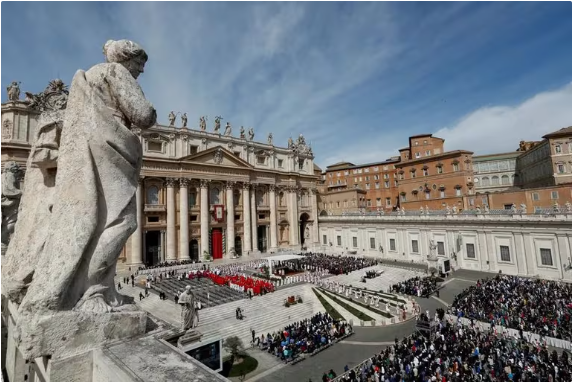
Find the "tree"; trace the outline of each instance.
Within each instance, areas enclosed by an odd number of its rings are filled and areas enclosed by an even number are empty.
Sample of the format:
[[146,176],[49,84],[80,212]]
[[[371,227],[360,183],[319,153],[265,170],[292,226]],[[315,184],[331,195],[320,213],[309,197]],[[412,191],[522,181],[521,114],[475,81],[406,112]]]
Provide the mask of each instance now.
[[240,338],[236,336],[232,336],[227,338],[226,339],[223,346],[225,350],[226,350],[231,354],[232,362],[232,364],[240,353],[244,346]]

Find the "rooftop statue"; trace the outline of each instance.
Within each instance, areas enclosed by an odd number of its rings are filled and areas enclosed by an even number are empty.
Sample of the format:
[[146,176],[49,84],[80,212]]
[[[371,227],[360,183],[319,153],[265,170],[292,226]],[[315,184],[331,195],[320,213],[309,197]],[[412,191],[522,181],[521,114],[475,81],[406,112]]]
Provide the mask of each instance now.
[[219,133],[221,125],[221,121],[222,117],[221,116],[217,116],[216,118],[215,116],[215,120],[214,133],[220,134]]
[[174,112],[175,111],[171,111],[168,116],[169,126],[173,126],[175,125],[176,115]]
[[182,124],[182,128],[187,128],[188,119],[187,114],[188,113],[183,113],[182,117],[181,115]]
[[227,122],[225,129],[224,135],[227,136],[231,136],[232,132],[232,128],[229,122]]
[[20,97],[20,90],[19,86],[20,82],[14,81],[7,87],[7,89],[8,97],[9,101],[18,101]]
[[201,116],[203,117],[200,117],[200,130],[202,131],[206,131],[206,124],[207,118],[205,116]]

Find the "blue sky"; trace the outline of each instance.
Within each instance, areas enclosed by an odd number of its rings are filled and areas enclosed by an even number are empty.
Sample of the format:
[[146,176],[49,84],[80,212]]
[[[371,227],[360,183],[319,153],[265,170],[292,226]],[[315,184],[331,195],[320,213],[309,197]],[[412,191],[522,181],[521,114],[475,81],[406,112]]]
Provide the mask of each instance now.
[[103,61],[102,47],[107,39],[130,38],[144,46],[150,58],[140,81],[146,95],[158,109],[160,123],[166,123],[169,110],[187,112],[191,127],[205,114],[211,129],[216,114],[232,124],[236,136],[240,126],[254,127],[257,140],[265,141],[268,132],[273,132],[276,145],[286,145],[288,137],[303,134],[312,143],[318,165],[323,166],[342,160],[360,163],[382,160],[397,154],[396,150],[407,145],[407,136],[429,132],[446,139],[446,149],[466,149],[481,154],[516,150],[519,140],[534,140],[551,131],[572,124],[572,6],[570,2],[457,3],[132,3],[20,3],[2,2],[2,83],[5,87],[13,80],[22,81],[22,91],[40,92],[52,78],[62,78],[68,85],[75,71]]

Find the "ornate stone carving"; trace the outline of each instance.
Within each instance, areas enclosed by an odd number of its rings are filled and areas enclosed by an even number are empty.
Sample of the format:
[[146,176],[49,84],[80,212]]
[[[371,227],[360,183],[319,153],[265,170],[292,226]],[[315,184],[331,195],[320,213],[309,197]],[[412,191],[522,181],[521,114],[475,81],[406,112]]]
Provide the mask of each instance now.
[[221,121],[222,117],[220,116],[216,116],[215,118],[214,133],[218,134],[220,133]]
[[2,254],[3,254],[9,243],[13,233],[17,219],[19,206],[22,193],[20,186],[20,180],[22,173],[17,163],[13,161],[10,161],[5,164],[4,171],[2,174],[2,181],[1,208],[2,212],[1,235]]
[[8,120],[10,119],[5,119],[2,123],[2,140],[8,140],[12,139],[13,133],[13,126],[12,121]]
[[222,149],[218,147],[215,151],[214,154],[214,162],[217,164],[221,164],[223,161],[223,153]]
[[[131,131],[131,123],[143,129],[153,126],[156,121],[156,111],[146,99],[137,81],[148,56],[141,47],[130,41],[107,41],[104,47],[106,63],[96,65],[87,71],[78,70],[73,78],[65,116],[66,129],[61,130],[61,139],[57,139],[57,178],[45,178],[37,168],[54,158],[37,158],[35,152],[42,145],[33,147],[27,172],[18,224],[2,265],[2,294],[19,304],[18,345],[26,360],[49,355],[59,358],[78,351],[79,346],[83,351],[109,340],[143,334],[145,330],[145,314],[119,307],[127,302],[117,293],[114,281],[115,266],[122,249],[136,228],[136,188],[142,161],[141,142]],[[57,121],[39,126],[39,135],[56,131]],[[56,181],[51,188],[45,184],[47,179]],[[42,195],[41,203],[29,199]],[[74,336],[62,335],[68,330],[74,331]],[[110,147],[121,147],[122,151],[110,150]]]
[[234,144],[231,140],[227,145],[229,149],[232,149],[234,146]]
[[175,111],[171,111],[168,116],[169,126],[173,126],[175,125],[176,115],[174,112]]
[[206,145],[207,143],[207,138],[202,138],[202,144]]
[[243,190],[248,190],[252,187],[251,183],[247,182],[244,182],[242,185]]
[[59,79],[51,80],[43,92],[37,94],[33,94],[29,92],[26,92],[26,97],[25,101],[28,105],[29,108],[42,112],[55,111],[66,109],[69,93],[68,87]]
[[180,137],[181,137],[183,141],[187,142],[189,140],[190,136],[187,134],[181,134]]
[[176,134],[174,133],[172,133],[168,135],[170,141],[173,142],[175,140],[176,136]]
[[232,181],[227,181],[225,187],[226,185],[226,189],[234,189],[234,188],[236,184],[236,182]]
[[228,121],[225,127],[225,130],[224,135],[227,136],[231,136],[232,132],[232,128],[230,123]]
[[273,134],[271,133],[269,133],[268,138],[268,143],[269,145],[273,145]]
[[187,128],[188,119],[187,114],[188,113],[183,113],[181,117],[182,123],[182,128]]
[[180,178],[179,180],[179,184],[181,188],[185,188],[189,186],[191,182],[189,178]]
[[248,132],[249,141],[253,141],[254,139],[255,134],[254,131],[253,127],[251,127]]
[[208,188],[210,181],[211,180],[204,179],[200,179],[200,188]]
[[268,185],[268,188],[270,192],[275,192],[277,190],[277,186],[273,184],[269,184],[271,185]]
[[20,97],[20,82],[14,81],[7,87],[8,99],[10,102],[18,101]]
[[202,116],[200,117],[199,126],[201,131],[206,131],[206,124],[207,118],[206,116]]
[[301,134],[295,143],[294,144],[291,138],[290,139],[289,144],[289,148],[292,149],[295,154],[307,156],[312,156],[312,150],[310,146],[306,143],[305,139],[302,134]]

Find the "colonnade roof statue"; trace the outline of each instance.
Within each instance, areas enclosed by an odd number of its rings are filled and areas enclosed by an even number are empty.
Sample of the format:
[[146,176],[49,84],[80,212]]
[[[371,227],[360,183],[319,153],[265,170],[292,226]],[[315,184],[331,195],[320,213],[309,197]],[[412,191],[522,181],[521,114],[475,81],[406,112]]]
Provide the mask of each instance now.
[[[137,81],[148,58],[146,52],[136,43],[126,40],[110,41],[104,45],[105,63],[97,64],[87,71],[78,70],[73,77],[63,121],[51,121],[39,126],[37,140],[30,154],[20,216],[6,254],[6,265],[2,270],[2,293],[19,306],[18,313],[19,342],[27,357],[51,355],[66,342],[57,325],[78,331],[81,322],[87,332],[93,329],[90,339],[96,342],[130,329],[117,324],[112,331],[98,325],[107,325],[119,317],[131,317],[132,323],[122,322],[127,326],[142,323],[141,315],[121,315],[135,308],[117,293],[113,280],[117,260],[125,243],[136,228],[136,193],[142,161],[142,148],[139,139],[131,130],[132,124],[144,130],[156,124],[156,111],[144,95]],[[44,200],[32,202],[32,198]],[[51,139],[50,145],[43,142]],[[70,333],[70,337],[81,335]]]

